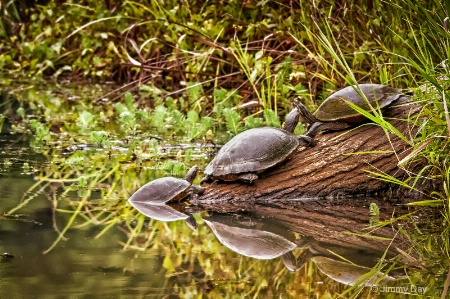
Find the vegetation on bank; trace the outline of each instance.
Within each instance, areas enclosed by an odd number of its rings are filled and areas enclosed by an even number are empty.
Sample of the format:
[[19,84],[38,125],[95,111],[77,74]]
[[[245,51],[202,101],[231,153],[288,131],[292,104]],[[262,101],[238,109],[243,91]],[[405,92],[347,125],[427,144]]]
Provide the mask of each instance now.
[[[51,1],[45,5],[26,8],[10,1],[1,1],[0,42],[0,72],[4,92],[19,98],[22,107],[14,107],[16,118],[10,130],[15,133],[34,132],[32,147],[50,157],[51,163],[43,169],[30,170],[40,174],[34,189],[43,190],[54,184],[64,184],[65,190],[58,198],[65,198],[65,205],[54,199],[54,209],[71,215],[61,232],[58,242],[78,218],[85,221],[81,226],[95,223],[105,225],[105,231],[118,223],[125,228],[129,237],[126,247],[141,248],[155,244],[139,244],[139,236],[151,241],[154,233],[140,216],[123,202],[141,185],[157,177],[170,174],[182,176],[192,163],[203,163],[207,158],[209,141],[221,143],[243,130],[263,125],[279,126],[283,117],[292,107],[293,98],[299,96],[312,110],[334,90],[358,82],[382,83],[413,90],[423,108],[419,134],[409,141],[416,151],[400,167],[419,161],[425,166],[398,185],[419,189],[422,180],[434,180],[439,187],[415,205],[442,207],[439,234],[427,234],[425,230],[413,234],[405,230],[421,249],[415,253],[437,278],[428,273],[422,274],[425,281],[436,279],[443,286],[450,256],[449,228],[450,216],[450,173],[448,159],[448,140],[450,125],[448,114],[449,32],[444,21],[450,10],[444,1],[400,0],[390,2],[378,1],[216,1],[193,2],[189,1],[105,1],[94,4],[89,1]],[[39,84],[28,79],[45,78],[67,87],[69,81],[88,78],[96,82],[113,80],[125,87],[118,90],[107,87],[94,93],[88,89],[89,98],[73,98],[68,94],[44,93],[26,86]],[[81,200],[66,195],[77,191]],[[445,263],[436,264],[436,258],[446,257]],[[91,200],[94,193],[100,199]],[[20,206],[8,213],[14,214]]]

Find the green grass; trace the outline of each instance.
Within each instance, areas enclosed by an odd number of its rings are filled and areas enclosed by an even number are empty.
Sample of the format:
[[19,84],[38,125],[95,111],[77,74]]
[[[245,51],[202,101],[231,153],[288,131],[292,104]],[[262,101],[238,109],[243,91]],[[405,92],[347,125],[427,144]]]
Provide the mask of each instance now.
[[[426,215],[429,208],[438,209],[440,218],[418,227],[412,217],[393,216],[391,220],[377,225],[407,224],[398,232],[412,241],[414,257],[432,273],[404,268],[414,282],[426,281],[432,285],[443,285],[449,263],[450,180],[449,153],[450,120],[448,106],[450,39],[443,22],[449,11],[448,3],[441,1],[361,1],[328,1],[204,2],[176,1],[149,1],[144,4],[131,1],[105,1],[93,7],[90,1],[68,2],[61,6],[52,3],[31,10],[27,20],[22,20],[13,3],[5,9],[7,1],[0,2],[0,75],[6,91],[19,98],[23,107],[13,109],[21,119],[12,126],[13,133],[33,133],[32,146],[53,161],[48,168],[38,170],[38,181],[26,194],[41,193],[53,183],[63,185],[66,191],[51,198],[55,212],[70,215],[66,224],[57,229],[58,236],[49,251],[62,240],[67,229],[102,224],[101,236],[110,228],[120,225],[128,232],[124,248],[143,251],[155,245],[156,228],[148,230],[143,217],[124,203],[131,193],[148,181],[166,175],[183,177],[190,164],[206,162],[207,149],[201,146],[211,141],[222,143],[244,130],[264,125],[281,127],[280,119],[292,109],[292,100],[299,95],[312,110],[332,92],[349,85],[366,82],[380,83],[415,91],[413,99],[423,106],[420,116],[406,119],[420,129],[413,138],[400,134],[376,108],[369,112],[353,107],[388,133],[393,133],[412,146],[413,151],[398,164],[402,169],[419,162],[424,166],[402,181],[375,170],[369,174],[406,189],[421,190],[424,183],[433,182],[438,188],[411,204],[422,209]],[[21,79],[31,77],[58,80],[85,78],[126,82],[121,89],[106,88],[95,94],[85,90],[86,98],[68,100],[72,92],[46,93],[32,88],[43,83]],[[74,151],[64,155],[56,149],[74,146],[90,145],[93,149]],[[30,195],[7,215],[15,214],[34,197]],[[354,286],[343,293],[355,297],[361,290]],[[367,275],[375,275],[384,264],[380,264]],[[248,292],[256,295],[262,290],[256,286]],[[10,31],[9,25],[18,25],[20,21],[28,21]],[[186,148],[171,147],[183,143],[191,144]],[[90,200],[98,192],[100,199]],[[147,238],[143,245],[139,241],[141,237]],[[304,131],[299,125],[296,134]],[[79,195],[75,200],[72,193]]]

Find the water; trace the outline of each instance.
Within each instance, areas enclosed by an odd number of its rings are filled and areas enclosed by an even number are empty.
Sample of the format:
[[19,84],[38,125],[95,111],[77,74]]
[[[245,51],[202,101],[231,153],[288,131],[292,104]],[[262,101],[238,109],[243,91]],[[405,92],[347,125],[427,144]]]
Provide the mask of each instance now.
[[[368,204],[373,201],[361,200],[352,212],[352,217],[348,217],[343,208],[335,202],[313,201],[292,202],[286,206],[255,206],[254,210],[237,206],[227,213],[218,213],[212,205],[207,212],[202,206],[175,205],[170,208],[188,214],[193,213],[198,223],[198,228],[193,230],[183,221],[165,222],[146,219],[143,232],[131,244],[125,245],[129,236],[129,230],[118,219],[117,224],[100,237],[96,237],[104,227],[93,225],[70,229],[53,249],[44,254],[58,236],[55,225],[60,231],[69,220],[70,216],[52,208],[52,188],[34,192],[26,192],[36,183],[35,174],[23,172],[23,163],[43,166],[46,162],[43,156],[35,154],[22,142],[18,142],[7,135],[3,135],[0,161],[10,160],[11,164],[7,167],[3,164],[0,191],[2,195],[1,214],[6,213],[27,199],[27,204],[17,211],[0,219],[0,252],[4,253],[0,260],[0,298],[165,298],[169,296],[190,298],[202,294],[207,297],[227,297],[231,298],[253,296],[286,298],[329,294],[333,296],[342,291],[357,277],[369,271],[386,250],[389,241],[372,240],[346,234],[341,231],[356,232],[368,225]],[[387,238],[395,237],[390,228],[380,230],[377,234]],[[392,278],[388,276],[381,282],[386,286]],[[396,254],[389,250],[388,258]],[[381,207],[388,206],[379,201]],[[80,225],[83,221],[74,223]]]
[[[408,200],[390,201],[383,199],[343,199],[335,200],[297,199],[274,201],[269,204],[232,203],[233,205],[196,202],[157,207],[160,216],[163,210],[177,216],[170,219],[155,216],[154,207],[148,206],[140,214],[126,202],[140,182],[146,182],[161,176],[161,172],[142,164],[138,169],[122,146],[106,151],[98,147],[84,147],[82,142],[56,148],[31,150],[29,136],[5,133],[0,136],[0,298],[276,298],[331,298],[341,294],[345,297],[392,297],[441,293],[447,269],[439,262],[443,254],[429,249],[443,234],[440,230],[429,231],[422,225],[429,220],[420,215],[375,228],[374,224],[416,211],[399,203]],[[85,175],[88,186],[86,190],[77,185],[77,178]],[[381,214],[372,216],[369,212],[371,203],[376,203]],[[419,243],[411,244],[405,231],[411,231],[408,235]],[[57,237],[69,225],[61,241]],[[177,156],[180,149],[175,154],[165,155],[164,159]],[[193,156],[201,156],[201,151],[193,151]],[[110,177],[103,179],[104,173],[111,173]],[[405,277],[407,272],[416,276]]]

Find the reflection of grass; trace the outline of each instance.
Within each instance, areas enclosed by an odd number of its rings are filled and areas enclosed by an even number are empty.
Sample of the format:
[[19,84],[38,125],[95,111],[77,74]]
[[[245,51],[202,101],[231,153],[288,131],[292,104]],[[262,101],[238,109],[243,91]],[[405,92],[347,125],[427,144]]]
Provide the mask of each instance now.
[[[180,139],[172,140],[164,134],[159,135],[161,139],[144,140],[150,134],[141,129],[147,125],[142,119],[136,123],[140,125],[140,129],[130,136],[124,135],[137,126],[123,126],[120,118],[111,117],[105,130],[98,127],[99,122],[89,131],[76,127],[69,121],[60,128],[64,130],[73,129],[70,134],[50,134],[49,138],[33,143],[51,161],[37,170],[35,184],[27,190],[21,204],[8,212],[9,216],[19,213],[21,209],[35,199],[36,194],[45,194],[52,206],[54,219],[55,241],[43,252],[47,253],[64,242],[68,231],[74,229],[83,229],[95,226],[101,227],[95,238],[103,237],[111,229],[119,229],[124,232],[124,240],[120,243],[124,250],[133,250],[137,256],[149,254],[157,254],[163,257],[162,265],[166,273],[168,284],[178,284],[173,289],[181,293],[188,291],[198,295],[207,291],[211,297],[259,296],[264,297],[276,294],[284,294],[295,297],[319,293],[330,294],[343,291],[344,287],[321,274],[312,264],[293,274],[289,272],[280,260],[262,261],[240,256],[223,247],[205,225],[200,224],[199,229],[194,232],[182,222],[166,223],[150,220],[137,212],[126,203],[130,195],[142,185],[158,177],[170,175],[183,177],[191,163],[201,164],[205,155],[199,143],[186,147],[172,147],[170,143],[184,143]],[[311,289],[311,281],[323,280],[334,287],[332,291],[322,286],[315,286]],[[98,119],[102,117],[95,109],[91,109],[92,119]],[[187,281],[196,282],[196,286],[181,285]],[[77,119],[78,115],[64,115],[60,109],[61,117],[71,117]],[[98,137],[93,135],[91,131],[100,132]],[[163,118],[162,122],[172,122]],[[125,142],[119,137],[125,136]],[[106,137],[108,142],[104,143]]]
[[[136,96],[128,92],[114,100],[96,101],[68,100],[68,94],[40,93],[30,88],[21,95],[34,113],[25,113],[23,107],[16,110],[22,120],[12,125],[13,132],[34,132],[33,148],[49,157],[50,163],[38,170],[37,181],[28,191],[19,205],[6,214],[13,215],[35,198],[36,194],[47,193],[55,215],[54,227],[59,236],[46,252],[58,245],[68,230],[96,225],[103,226],[97,237],[101,237],[111,228],[119,227],[127,235],[122,247],[140,252],[159,250],[164,252],[164,266],[171,277],[181,276],[176,270],[185,265],[190,276],[199,266],[206,275],[201,280],[213,295],[239,294],[243,296],[275,295],[284,289],[293,296],[333,292],[322,286],[311,286],[312,279],[328,281],[310,264],[291,276],[278,262],[263,262],[242,258],[238,264],[228,262],[236,257],[225,250],[203,229],[189,234],[187,226],[149,222],[125,203],[128,197],[143,184],[158,177],[169,175],[183,177],[190,164],[203,162],[205,154],[200,144],[212,140],[220,143],[243,130],[264,124],[279,126],[278,111],[291,109],[290,94],[302,95],[309,106],[313,107],[339,86],[369,81],[414,88],[417,100],[424,106],[421,115],[406,120],[420,128],[418,133],[411,136],[401,134],[387,121],[376,107],[369,113],[360,111],[388,133],[393,133],[409,143],[414,149],[408,157],[397,164],[411,175],[403,181],[373,170],[369,175],[417,191],[429,182],[437,188],[414,205],[439,207],[439,223],[415,225],[415,218],[408,215],[396,216],[386,222],[373,221],[373,225],[391,225],[413,243],[409,254],[431,273],[405,267],[412,284],[428,283],[437,294],[445,278],[450,258],[450,171],[448,165],[448,141],[450,122],[448,115],[448,78],[449,36],[440,23],[444,13],[439,2],[418,1],[418,5],[410,1],[401,1],[392,5],[380,1],[346,3],[343,7],[328,6],[323,0],[319,6],[300,1],[298,10],[270,1],[262,5],[245,2],[252,7],[235,7],[237,2],[230,2],[229,12],[220,15],[220,23],[210,16],[217,16],[214,5],[193,3],[188,15],[181,14],[176,21],[168,20],[174,13],[154,2],[148,7],[132,2],[125,3],[122,10],[144,20],[143,11],[156,18],[134,26],[144,28],[132,41],[132,30],[127,31],[130,44],[141,62],[131,57],[132,51],[117,46],[102,36],[115,36],[107,26],[117,18],[118,28],[130,28],[126,18],[107,17],[92,21],[85,12],[85,7],[71,5],[77,16],[83,16],[83,24],[67,22],[57,27],[70,33],[56,41],[43,42],[39,39],[23,42],[23,48],[12,44],[5,48],[19,59],[15,60],[1,52],[0,63],[10,69],[20,62],[21,68],[41,73],[56,66],[56,77],[64,71],[79,68],[93,75],[104,76],[120,55],[123,61],[138,62],[126,70],[132,74],[159,71],[163,64],[167,73],[159,79],[149,75]],[[354,297],[362,291],[361,287],[347,288],[334,284],[334,292]],[[82,51],[61,52],[63,43],[70,48],[71,42],[82,46]],[[228,44],[224,28],[233,28],[238,37]],[[43,23],[37,20],[30,25],[29,32],[43,32]],[[415,172],[408,171],[409,166],[418,161],[425,161],[423,168]],[[383,261],[366,275],[372,276],[384,266],[398,265]],[[158,61],[144,62],[146,55],[163,52]],[[246,18],[253,13],[266,17],[250,24]],[[237,108],[249,103],[262,106],[253,111]],[[155,39],[145,36],[146,32],[167,32]],[[236,281],[235,285],[214,285],[215,281]],[[175,49],[172,56],[166,55],[165,43]],[[61,226],[57,219],[67,214],[69,219]],[[197,9],[203,13],[202,17],[189,19]],[[59,17],[52,14],[43,18],[44,23]],[[98,39],[93,27],[105,30]],[[406,228],[397,228],[395,223],[408,223]],[[192,242],[184,239],[187,234],[195,236]],[[194,146],[170,146],[193,142]],[[433,7],[433,15],[424,7]],[[168,5],[179,5],[169,0]]]
[[[408,254],[419,257],[414,259],[418,264],[421,270],[427,269],[438,261],[438,267],[432,267],[433,270],[418,271],[413,268],[404,267],[405,272],[409,274],[411,285],[432,285],[436,279],[443,285],[446,277],[442,276],[442,271],[447,271],[450,257],[449,252],[450,243],[449,234],[450,220],[449,205],[450,198],[449,193],[450,177],[447,165],[448,152],[447,145],[450,132],[450,122],[446,100],[446,91],[448,86],[447,49],[444,53],[439,51],[448,48],[449,43],[448,34],[443,36],[437,45],[431,44],[430,39],[423,38],[420,42],[412,29],[415,45],[413,51],[416,55],[413,59],[398,55],[410,73],[413,68],[420,74],[423,84],[421,90],[417,90],[416,97],[422,103],[427,103],[420,115],[412,116],[405,120],[420,129],[417,133],[404,135],[391,125],[383,116],[377,107],[368,112],[361,109],[355,105],[349,105],[385,130],[387,138],[391,132],[415,148],[407,159],[415,162],[422,161],[423,168],[415,172],[409,171],[407,161],[399,161],[398,165],[410,175],[406,179],[400,180],[386,174],[373,171],[368,172],[379,179],[396,184],[402,187],[420,192],[424,183],[434,181],[435,190],[428,194],[422,192],[423,199],[413,204],[417,206],[436,207],[441,207],[442,219],[445,224],[439,235],[424,236],[420,229],[413,231],[402,229],[398,230],[412,242],[413,246],[410,252],[400,252],[404,255]],[[319,30],[318,34],[309,32],[325,50],[321,53],[312,52],[295,37],[297,42],[309,51],[310,55],[314,54],[325,67],[329,67],[338,76],[344,79],[350,86],[357,82],[351,68],[348,64],[337,40],[330,34],[331,30],[328,23],[325,31]],[[381,262],[366,274],[364,278],[374,278],[379,271],[388,264]],[[442,63],[437,67],[433,65],[433,59],[442,54]],[[418,228],[411,217],[402,217],[406,222]],[[439,288],[429,288],[430,293],[440,294]],[[332,59],[327,61],[325,54],[331,55]],[[391,225],[399,220],[394,218],[390,221]],[[346,290],[361,289],[355,286]],[[436,184],[443,184],[443,188],[440,186],[436,188]],[[386,225],[377,221],[377,225]],[[433,254],[423,249],[428,248]],[[435,225],[429,222],[426,226]],[[360,281],[365,281],[363,276]],[[394,268],[395,262],[390,268]]]

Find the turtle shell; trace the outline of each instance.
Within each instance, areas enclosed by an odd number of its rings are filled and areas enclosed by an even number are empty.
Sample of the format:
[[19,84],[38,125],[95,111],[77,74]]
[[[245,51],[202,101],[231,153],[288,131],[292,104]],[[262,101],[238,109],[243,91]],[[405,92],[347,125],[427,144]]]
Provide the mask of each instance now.
[[222,147],[216,156],[205,169],[204,173],[216,178],[227,177],[232,174],[237,174],[251,172],[259,172],[271,167],[285,160],[299,145],[299,141],[295,135],[287,131],[270,127],[264,127],[262,128],[255,128],[242,132],[234,137]]
[[192,184],[184,179],[182,179],[171,177],[163,177],[150,182],[146,184],[136,191],[129,199],[130,203],[132,204],[135,202],[145,202],[153,204],[163,204],[169,202],[179,201],[184,198],[189,194],[188,189]]
[[326,122],[333,121],[345,121],[349,123],[360,122],[363,117],[355,110],[350,107],[346,102],[347,101],[357,105],[363,109],[371,111],[371,106],[383,108],[389,105],[403,95],[402,89],[393,88],[388,86],[376,84],[359,84],[359,87],[364,95],[367,97],[368,102],[360,96],[355,90],[353,86],[346,87],[334,93],[325,100],[319,107],[313,115],[320,121]]

